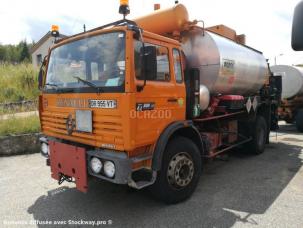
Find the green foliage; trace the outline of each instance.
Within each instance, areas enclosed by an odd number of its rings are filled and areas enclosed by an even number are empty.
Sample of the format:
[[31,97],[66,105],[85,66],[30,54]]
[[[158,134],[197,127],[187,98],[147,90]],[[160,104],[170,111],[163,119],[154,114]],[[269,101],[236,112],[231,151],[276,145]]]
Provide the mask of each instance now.
[[29,51],[33,44],[28,44],[25,39],[17,45],[1,45],[0,43],[0,62],[19,63],[24,62],[28,62],[31,60],[31,56],[29,52]]
[[7,52],[6,48],[2,45],[0,45],[0,60],[4,61],[6,58],[6,54]]
[[28,133],[35,133],[40,131],[40,126],[39,117],[35,115],[31,116],[22,118],[10,118],[6,120],[0,120],[0,136],[12,135]]
[[31,60],[30,59],[30,55],[28,46],[26,41],[23,41],[19,43],[18,47],[20,51],[19,61],[22,62]]
[[38,85],[38,69],[34,68],[31,64],[26,63],[13,65],[14,64],[6,64],[2,63],[4,64],[0,64],[0,103],[16,102],[26,100],[36,100],[39,94]]

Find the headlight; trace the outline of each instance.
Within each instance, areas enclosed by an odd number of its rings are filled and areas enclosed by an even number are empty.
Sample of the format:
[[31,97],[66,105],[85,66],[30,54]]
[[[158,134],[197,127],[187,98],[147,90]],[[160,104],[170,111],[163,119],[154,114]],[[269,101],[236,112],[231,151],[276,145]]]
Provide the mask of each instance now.
[[93,172],[97,174],[100,173],[100,172],[102,168],[102,163],[100,159],[96,157],[93,157],[90,162],[90,166]]
[[115,167],[114,163],[110,161],[106,161],[104,164],[104,172],[107,177],[112,178],[114,177],[115,173]]
[[50,155],[49,154],[49,148],[48,144],[44,143],[42,143],[41,146],[41,152],[46,156]]

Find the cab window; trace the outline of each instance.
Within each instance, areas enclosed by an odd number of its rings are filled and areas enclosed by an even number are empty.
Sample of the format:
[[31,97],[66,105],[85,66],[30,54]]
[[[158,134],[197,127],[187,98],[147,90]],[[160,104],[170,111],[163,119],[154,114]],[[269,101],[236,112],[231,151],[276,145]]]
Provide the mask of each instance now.
[[173,49],[174,68],[175,78],[177,83],[181,83],[183,82],[182,78],[182,74],[181,59],[180,53],[178,49]]
[[[152,44],[146,43],[145,42],[145,46],[155,46],[157,51],[157,74],[155,80],[156,81],[170,81],[169,60],[169,56],[168,54],[169,52],[167,47]],[[135,63],[135,70],[136,78],[142,80],[143,76],[141,75],[142,59],[142,46],[141,42],[137,41],[135,41],[134,49]]]

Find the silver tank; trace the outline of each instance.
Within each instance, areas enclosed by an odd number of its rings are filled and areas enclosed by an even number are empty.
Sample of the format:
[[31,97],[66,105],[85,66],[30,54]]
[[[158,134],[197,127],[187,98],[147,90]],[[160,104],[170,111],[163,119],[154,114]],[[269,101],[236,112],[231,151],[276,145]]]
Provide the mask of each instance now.
[[[264,84],[268,80],[269,74],[267,63],[263,55],[259,52],[223,37],[207,31],[204,32],[204,36],[202,32],[194,34],[188,34],[182,41],[183,45],[182,45],[187,61],[187,66],[192,67],[199,68],[200,72],[200,84],[207,87],[211,94],[249,95],[255,94]],[[200,104],[203,105],[204,101],[200,99]]]
[[275,74],[281,75],[282,77],[282,97],[283,99],[287,99],[298,96],[303,96],[303,68],[285,65],[274,65],[276,66],[271,66],[271,71]]

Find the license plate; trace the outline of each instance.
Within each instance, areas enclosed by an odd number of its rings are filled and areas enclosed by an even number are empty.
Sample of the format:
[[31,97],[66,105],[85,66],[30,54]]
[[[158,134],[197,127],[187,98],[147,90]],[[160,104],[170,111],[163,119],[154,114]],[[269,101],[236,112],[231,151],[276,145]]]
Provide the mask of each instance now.
[[89,100],[89,107],[92,108],[100,108],[111,109],[115,109],[117,106],[117,101],[115,100]]

